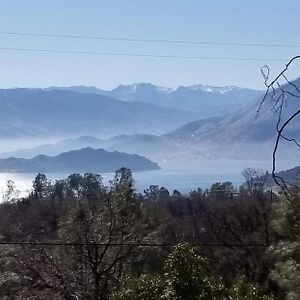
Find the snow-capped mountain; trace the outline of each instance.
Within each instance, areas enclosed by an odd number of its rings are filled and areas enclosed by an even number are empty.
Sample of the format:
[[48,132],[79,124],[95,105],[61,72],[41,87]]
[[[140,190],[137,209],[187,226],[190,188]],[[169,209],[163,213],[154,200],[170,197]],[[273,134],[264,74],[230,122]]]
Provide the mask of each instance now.
[[226,113],[240,108],[262,93],[260,91],[232,86],[218,87],[204,85],[180,86],[176,88],[171,88],[158,86],[148,83],[138,83],[130,85],[120,85],[114,89],[107,91],[91,87],[76,86],[67,88],[66,87],[57,89],[67,89],[82,93],[95,93],[113,97],[126,102],[142,102],[167,107],[171,107],[199,113],[199,117],[205,117],[222,115]]
[[225,87],[216,87],[205,85],[182,86],[175,88],[167,88],[145,83],[139,83],[141,84],[125,85],[121,85],[111,91],[109,95],[124,101],[133,101],[144,102],[158,105],[183,109],[202,113],[204,117],[211,116],[215,116],[243,106],[256,97],[262,92],[259,91],[231,86]]
[[[237,142],[257,142],[262,143],[268,141],[274,141],[276,134],[276,130],[278,119],[278,108],[281,102],[275,103],[282,90],[277,89],[268,94],[261,109],[257,115],[257,111],[263,98],[259,97],[254,101],[252,101],[238,111],[223,117],[213,118],[205,120],[199,120],[186,124],[169,134],[178,139],[190,140],[196,142],[228,143]],[[300,78],[294,81],[292,86],[288,84],[281,87],[285,89],[286,93],[284,103],[280,124],[282,124],[293,114],[300,109],[300,103],[294,95],[298,93],[294,87],[300,85]],[[300,139],[300,119],[296,118],[290,125],[285,128],[285,132],[286,137]]]

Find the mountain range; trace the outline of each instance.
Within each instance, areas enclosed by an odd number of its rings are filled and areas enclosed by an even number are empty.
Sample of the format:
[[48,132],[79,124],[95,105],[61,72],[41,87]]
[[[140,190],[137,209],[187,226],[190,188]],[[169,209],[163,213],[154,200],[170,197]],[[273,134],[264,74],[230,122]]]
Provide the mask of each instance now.
[[104,95],[128,102],[141,102],[166,107],[170,107],[199,113],[199,118],[213,116],[222,115],[237,109],[249,102],[262,93],[261,91],[260,91],[232,86],[220,87],[216,87],[205,85],[180,86],[176,88],[169,88],[157,86],[149,83],[137,83],[139,84],[125,85],[121,85],[111,90],[104,90],[93,87],[78,86],[64,87],[53,87],[48,89],[53,90],[57,89],[73,91],[80,93]]
[[[222,117],[211,119],[194,121],[183,126],[173,131],[170,135],[175,138],[183,140],[202,143],[207,142],[222,144],[226,143],[243,142],[248,143],[255,142],[262,143],[274,140],[276,133],[277,124],[281,102],[277,100],[282,90],[279,88],[269,92],[259,112],[258,109],[262,100],[262,96],[260,96],[243,107],[239,110],[233,113]],[[282,113],[279,125],[283,124],[287,118],[300,109],[300,101],[293,96],[296,92],[294,86],[299,86],[300,86],[300,79],[293,81],[294,87],[288,84],[282,87],[286,91],[284,99],[282,103]],[[299,140],[300,136],[300,123],[298,118],[285,129],[285,135],[289,138],[293,137]]]
[[109,137],[122,134],[134,134],[139,133],[160,134],[165,133],[189,121],[199,118],[199,114],[174,108],[162,107],[150,104],[139,102],[126,102],[102,95],[90,94],[84,94],[70,91],[56,90],[49,91],[41,89],[7,89],[0,91],[0,137],[9,139],[26,137],[57,138],[85,135],[92,135],[100,137]]
[[[257,110],[262,99],[261,92],[253,101],[248,100],[240,109],[234,110],[229,113],[200,119],[189,122],[173,124],[173,128],[166,133],[135,133],[129,132],[109,138],[99,138],[95,135],[84,132],[74,125],[77,131],[77,136],[67,138],[53,144],[45,144],[29,149],[22,149],[17,151],[0,154],[3,158],[11,156],[31,158],[39,154],[54,155],[64,152],[79,149],[84,147],[103,148],[110,151],[121,151],[132,154],[138,153],[156,161],[163,165],[172,162],[180,163],[185,159],[192,160],[221,158],[240,159],[269,159],[273,149],[276,132],[276,126],[278,118],[278,111],[274,105],[274,100],[279,94],[280,90],[268,95],[258,115]],[[129,102],[135,99],[115,100],[101,94],[102,92],[94,88],[82,87],[72,87],[66,89],[73,89],[78,91],[60,90],[53,88],[46,90],[37,90],[42,95],[49,93],[53,96],[57,94],[64,104],[66,100],[61,96],[70,96],[70,102],[77,97],[81,99],[80,95],[86,99],[96,99],[104,97],[108,101],[115,101],[119,104],[136,106],[138,104],[169,110],[175,108],[156,106],[152,104],[137,102]],[[300,108],[300,104],[288,92],[285,99],[282,121],[294,111]],[[288,137],[300,137],[300,123],[296,122],[285,131]],[[221,95],[233,89],[229,88],[216,88],[212,91],[207,87],[207,93],[217,93]],[[285,86],[286,90],[292,93],[293,86]],[[300,84],[300,78],[294,82],[295,86]],[[163,93],[171,93],[172,91],[163,89]],[[145,127],[143,122],[136,126]],[[137,85],[136,90],[140,89],[142,85]],[[91,117],[91,124],[96,121]],[[134,113],[143,115],[137,110]],[[187,104],[185,109],[191,109]],[[65,119],[68,120],[68,112]],[[125,89],[120,86],[119,90]]]

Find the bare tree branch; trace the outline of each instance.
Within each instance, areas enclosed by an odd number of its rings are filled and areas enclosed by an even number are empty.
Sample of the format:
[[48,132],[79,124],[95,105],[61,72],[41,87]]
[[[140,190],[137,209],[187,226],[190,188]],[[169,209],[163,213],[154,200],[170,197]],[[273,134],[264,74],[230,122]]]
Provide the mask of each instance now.
[[[260,103],[257,112],[257,117],[260,112],[264,104],[269,96],[272,106],[271,110],[275,110],[276,113],[278,113],[278,117],[276,126],[277,134],[273,151],[272,156],[272,176],[274,181],[283,191],[286,196],[291,192],[289,189],[290,184],[287,182],[280,176],[276,172],[276,162],[277,154],[280,142],[282,140],[294,143],[300,150],[300,143],[294,138],[287,137],[284,132],[289,125],[293,122],[296,117],[300,115],[300,108],[292,114],[283,122],[282,120],[284,105],[287,105],[287,101],[286,96],[288,95],[294,98],[300,98],[300,88],[294,83],[289,80],[286,74],[289,68],[296,60],[300,59],[300,55],[292,57],[289,62],[285,66],[283,70],[269,83],[270,73],[269,67],[265,65],[261,68],[261,72],[264,79],[266,90]],[[290,88],[291,86],[295,91],[288,90],[279,83],[282,78]]]

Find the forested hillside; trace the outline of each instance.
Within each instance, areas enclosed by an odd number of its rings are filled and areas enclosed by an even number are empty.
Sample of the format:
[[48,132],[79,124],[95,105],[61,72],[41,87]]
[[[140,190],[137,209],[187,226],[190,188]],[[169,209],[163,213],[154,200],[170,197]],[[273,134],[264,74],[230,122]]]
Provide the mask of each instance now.
[[[0,293],[2,299],[96,299],[154,299],[229,299],[280,299],[293,288],[282,279],[287,270],[277,264],[290,262],[278,259],[285,254],[277,251],[284,245],[291,247],[279,236],[290,226],[297,226],[297,221],[288,219],[285,202],[271,192],[265,192],[262,183],[249,177],[246,184],[238,190],[228,182],[213,184],[209,190],[198,189],[186,195],[157,186],[151,186],[141,194],[135,192],[130,170],[123,168],[116,172],[115,179],[106,187],[102,182],[101,176],[90,174],[74,174],[63,180],[51,182],[42,174],[36,175],[31,192],[26,198],[19,198],[12,182],[8,182],[8,188],[5,194],[5,202],[0,205],[1,256]],[[291,242],[298,231],[290,234]]]

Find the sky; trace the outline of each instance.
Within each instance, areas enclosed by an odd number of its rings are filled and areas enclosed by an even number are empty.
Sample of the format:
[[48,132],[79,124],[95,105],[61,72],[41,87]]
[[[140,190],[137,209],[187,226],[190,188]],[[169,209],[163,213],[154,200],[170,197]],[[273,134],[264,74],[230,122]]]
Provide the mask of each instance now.
[[[0,10],[0,88],[21,87],[37,87],[83,85],[94,86],[105,89],[110,89],[122,84],[130,84],[138,82],[148,82],[162,86],[175,87],[182,85],[205,84],[216,86],[232,85],[257,89],[264,89],[263,79],[260,73],[260,66],[269,65],[272,77],[284,67],[285,62],[270,61],[270,59],[282,59],[287,61],[293,56],[299,54],[300,48],[272,47],[258,47],[138,42],[79,39],[10,35],[2,32],[9,32],[43,34],[117,37],[133,39],[152,39],[202,41],[217,43],[254,43],[300,45],[300,2],[296,0],[283,1],[265,0],[217,0],[104,0],[2,0]],[[141,57],[39,52],[8,50],[2,48],[21,48],[95,52],[123,53],[177,56],[260,58],[262,61],[239,61],[227,60]],[[299,76],[298,68],[294,66],[289,75],[292,79]]]

